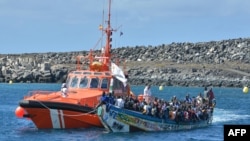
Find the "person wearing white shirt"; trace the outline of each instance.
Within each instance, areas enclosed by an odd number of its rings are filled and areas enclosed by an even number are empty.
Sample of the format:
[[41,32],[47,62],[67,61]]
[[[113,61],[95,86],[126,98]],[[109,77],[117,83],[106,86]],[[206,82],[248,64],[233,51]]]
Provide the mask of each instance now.
[[145,89],[144,87],[144,92],[143,96],[146,102],[149,103],[151,98],[151,86],[150,85],[146,85]]
[[115,106],[117,106],[121,108],[125,107],[124,106],[124,101],[121,96],[118,96],[118,99],[116,101]]
[[204,89],[204,94],[203,98],[206,99],[208,99],[207,93],[208,95],[208,90],[206,86]]
[[67,88],[65,83],[63,83],[61,87],[62,97],[67,97]]

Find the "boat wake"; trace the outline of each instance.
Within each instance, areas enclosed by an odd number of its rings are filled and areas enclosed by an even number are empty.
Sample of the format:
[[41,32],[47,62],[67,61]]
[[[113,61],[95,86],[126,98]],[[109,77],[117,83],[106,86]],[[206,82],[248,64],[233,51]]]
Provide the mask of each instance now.
[[238,125],[238,121],[250,119],[250,114],[241,114],[237,111],[232,111],[223,109],[215,108],[214,113],[213,119],[213,123],[223,123],[228,124],[226,123],[231,124],[237,122]]

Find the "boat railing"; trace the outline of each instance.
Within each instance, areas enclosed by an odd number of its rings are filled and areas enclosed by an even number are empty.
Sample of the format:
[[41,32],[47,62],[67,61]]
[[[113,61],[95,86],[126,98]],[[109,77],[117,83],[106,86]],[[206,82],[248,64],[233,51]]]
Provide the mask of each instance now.
[[[77,61],[76,70],[80,70],[85,67],[83,66],[88,63],[87,62],[88,56],[77,56],[76,59]],[[83,60],[81,63],[82,58]]]
[[[42,91],[38,90],[36,91],[29,91],[27,95],[23,97],[25,98],[24,99],[31,97],[33,97],[33,99],[36,99],[36,97],[39,97],[40,101],[42,97],[48,101],[53,100],[55,98],[64,98],[60,93],[59,95],[57,91]],[[65,97],[69,103],[74,103],[80,105],[91,107],[94,107],[98,105],[100,100],[100,97],[102,96],[96,96],[85,98],[87,97],[83,98],[78,99],[80,98],[68,97],[69,96]],[[40,95],[37,95],[38,94]]]
[[40,98],[48,100],[49,98],[52,99],[59,97],[61,95],[58,95],[56,91],[42,91],[38,90],[36,91],[29,91],[27,95],[23,97],[25,98],[23,99],[31,98],[32,96],[32,99],[35,99],[39,97],[39,99],[42,99]]
[[82,98],[78,99],[80,98],[68,97],[66,97],[67,101],[67,102],[76,104],[80,106],[92,107],[96,107],[100,102],[100,100],[101,96],[92,96],[94,97]]
[[36,95],[37,94],[41,95],[39,94],[46,95],[48,96],[49,94],[56,93],[55,91],[47,91],[38,90],[34,91],[29,91],[27,95],[23,97],[26,98]]

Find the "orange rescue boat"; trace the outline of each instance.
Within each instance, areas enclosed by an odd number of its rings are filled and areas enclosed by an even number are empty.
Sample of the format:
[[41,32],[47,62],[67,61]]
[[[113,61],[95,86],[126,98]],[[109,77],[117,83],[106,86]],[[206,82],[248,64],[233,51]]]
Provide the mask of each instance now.
[[[107,94],[112,92],[114,96],[118,95],[122,95],[124,96],[132,94],[129,87],[126,83],[127,80],[121,68],[117,65],[111,61],[111,39],[112,31],[117,31],[111,28],[110,19],[110,14],[111,0],[109,0],[108,13],[107,28],[100,28],[106,35],[106,44],[99,56],[93,55],[92,51],[91,49],[89,55],[85,57],[81,56],[77,56],[78,63],[75,71],[70,72],[67,77],[66,83],[63,85],[61,90],[55,92],[47,91],[32,91],[20,101],[18,106],[15,112],[17,117],[22,118],[29,118],[35,124],[38,129],[62,129],[75,128],[100,127],[104,127],[96,114],[96,106],[98,105],[103,92]],[[85,66],[89,66],[86,68]]]

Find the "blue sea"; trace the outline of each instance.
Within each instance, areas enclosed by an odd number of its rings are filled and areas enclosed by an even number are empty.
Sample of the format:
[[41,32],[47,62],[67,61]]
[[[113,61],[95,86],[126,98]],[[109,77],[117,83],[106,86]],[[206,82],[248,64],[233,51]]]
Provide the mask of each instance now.
[[[171,132],[149,132],[121,133],[106,133],[104,129],[100,128],[78,129],[69,129],[61,130],[49,129],[43,130],[37,129],[33,123],[29,120],[24,119],[20,119],[15,116],[15,110],[18,105],[18,103],[29,91],[36,90],[51,90],[55,91],[60,89],[61,84],[14,84],[0,83],[0,141],[14,141],[18,140],[27,141],[43,141],[47,140],[60,141],[106,141],[110,140],[115,141],[131,141],[138,140],[153,141],[157,140],[182,141],[223,141],[223,124],[250,124],[250,94],[245,94],[242,92],[242,88],[213,88],[217,103],[214,113],[213,124],[209,127],[185,131]],[[165,99],[170,99],[174,94],[179,98],[184,98],[188,92],[191,96],[197,96],[199,92],[203,92],[204,87],[165,87],[160,91],[158,86],[152,86],[152,92],[154,96]],[[144,86],[131,86],[133,91],[136,95],[143,93]]]

